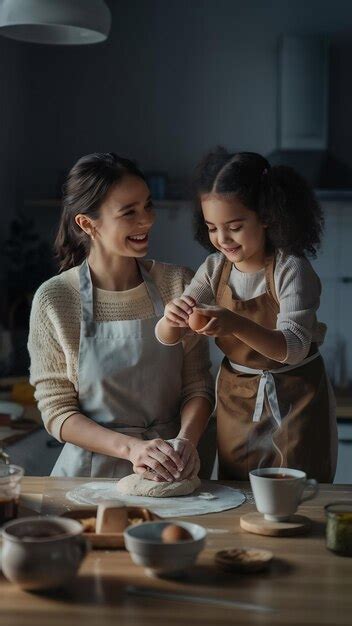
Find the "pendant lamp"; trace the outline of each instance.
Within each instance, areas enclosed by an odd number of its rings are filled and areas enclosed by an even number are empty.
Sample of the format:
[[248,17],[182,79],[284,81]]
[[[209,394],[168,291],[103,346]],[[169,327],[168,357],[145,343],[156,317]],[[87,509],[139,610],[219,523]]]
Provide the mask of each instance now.
[[109,9],[103,0],[0,0],[0,34],[10,38],[22,41],[35,43],[61,45],[80,45],[98,43],[104,41],[108,36],[111,23],[111,17]]

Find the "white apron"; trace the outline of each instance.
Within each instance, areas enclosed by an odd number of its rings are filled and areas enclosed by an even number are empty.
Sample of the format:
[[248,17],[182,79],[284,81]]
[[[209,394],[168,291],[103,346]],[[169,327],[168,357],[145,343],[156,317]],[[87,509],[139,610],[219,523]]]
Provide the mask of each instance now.
[[[183,352],[182,343],[170,348],[159,343],[154,336],[155,324],[164,314],[164,305],[158,290],[149,273],[142,264],[138,265],[156,315],[148,319],[98,322],[94,320],[93,288],[88,264],[86,260],[80,268],[81,321],[79,354],[78,395],[81,413],[107,428],[145,440],[157,438],[167,439],[174,438],[179,432]],[[71,443],[66,443],[52,471],[51,476],[83,476],[119,478],[133,473],[132,463],[125,460],[88,451]]]

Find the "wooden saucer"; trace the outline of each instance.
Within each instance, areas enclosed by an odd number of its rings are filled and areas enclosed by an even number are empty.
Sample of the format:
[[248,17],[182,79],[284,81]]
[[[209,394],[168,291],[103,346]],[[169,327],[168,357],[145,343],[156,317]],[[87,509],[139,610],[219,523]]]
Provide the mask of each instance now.
[[240,525],[243,530],[251,533],[269,536],[293,536],[308,533],[311,528],[311,520],[305,516],[295,515],[291,516],[289,520],[280,522],[269,521],[264,518],[263,514],[256,512],[244,515],[240,517]]

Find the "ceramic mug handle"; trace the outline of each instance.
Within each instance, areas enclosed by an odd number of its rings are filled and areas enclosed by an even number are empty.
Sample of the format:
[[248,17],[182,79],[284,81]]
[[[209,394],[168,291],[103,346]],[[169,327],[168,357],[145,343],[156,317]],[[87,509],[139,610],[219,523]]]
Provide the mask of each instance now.
[[308,500],[312,499],[318,494],[319,490],[319,486],[318,482],[314,479],[307,479],[305,485],[304,490],[304,492],[307,487],[309,488],[310,487],[312,491],[306,495],[302,495],[302,496],[300,500],[300,504]]

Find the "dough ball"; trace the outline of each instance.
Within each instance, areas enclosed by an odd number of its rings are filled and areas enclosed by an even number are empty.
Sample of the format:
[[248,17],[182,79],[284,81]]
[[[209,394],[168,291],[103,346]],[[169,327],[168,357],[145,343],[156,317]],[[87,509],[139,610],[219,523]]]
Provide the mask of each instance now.
[[121,494],[130,495],[156,497],[169,497],[189,495],[195,491],[201,484],[201,482],[198,476],[180,481],[171,483],[167,482],[157,482],[145,479],[140,475],[134,473],[119,480],[117,485],[117,489]]

